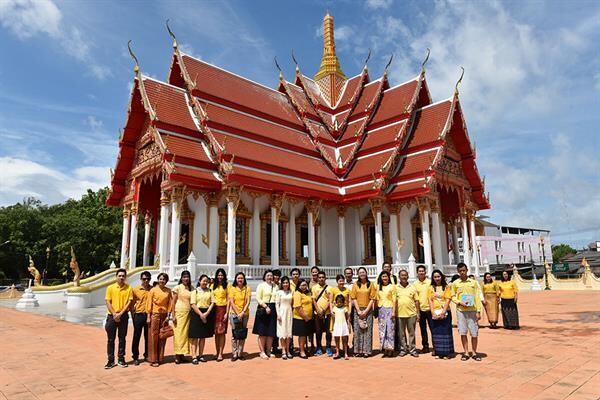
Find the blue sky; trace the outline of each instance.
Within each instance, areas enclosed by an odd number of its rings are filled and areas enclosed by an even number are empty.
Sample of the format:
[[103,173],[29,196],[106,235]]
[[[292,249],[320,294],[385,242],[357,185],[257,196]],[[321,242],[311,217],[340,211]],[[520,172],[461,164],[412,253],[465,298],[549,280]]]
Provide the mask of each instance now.
[[119,130],[124,124],[133,72],[125,43],[131,38],[143,72],[155,78],[166,79],[172,52],[170,39],[163,25],[168,17],[183,51],[274,88],[278,81],[272,57],[277,56],[289,80],[293,75],[292,48],[304,73],[312,76],[318,67],[322,51],[321,22],[327,9],[334,17],[338,54],[344,71],[350,76],[359,72],[369,48],[374,52],[369,67],[372,76],[379,76],[391,53],[395,56],[389,74],[394,84],[415,77],[428,46],[432,51],[426,71],[434,101],[450,97],[462,65],[466,70],[460,93],[470,136],[476,145],[478,166],[490,192],[493,210],[483,213],[499,223],[552,229],[555,241],[581,246],[600,237],[600,147],[598,138],[600,95],[600,3],[596,1],[521,1],[491,2],[370,0],[366,1],[198,1],[125,2],[113,1],[0,0],[0,169],[0,205],[12,204],[31,194],[50,204],[79,196],[87,189],[108,185],[109,168],[114,165]]

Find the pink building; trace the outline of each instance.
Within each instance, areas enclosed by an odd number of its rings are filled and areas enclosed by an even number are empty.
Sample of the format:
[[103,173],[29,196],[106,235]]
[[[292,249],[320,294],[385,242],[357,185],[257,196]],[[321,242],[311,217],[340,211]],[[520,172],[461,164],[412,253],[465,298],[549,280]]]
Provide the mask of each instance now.
[[[526,227],[505,226],[497,225],[483,219],[476,218],[475,222],[476,228],[476,240],[477,248],[473,251],[478,257],[479,265],[489,265],[491,271],[514,264],[518,266],[524,264],[531,265],[532,261],[536,265],[543,265],[545,261],[552,264],[552,257],[550,231],[542,229]],[[459,240],[459,255],[462,262],[462,241]]]

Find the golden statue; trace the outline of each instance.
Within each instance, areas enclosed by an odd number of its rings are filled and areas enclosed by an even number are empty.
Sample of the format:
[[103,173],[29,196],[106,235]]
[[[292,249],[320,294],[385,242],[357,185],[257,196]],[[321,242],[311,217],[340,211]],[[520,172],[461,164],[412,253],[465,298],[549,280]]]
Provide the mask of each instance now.
[[37,268],[36,268],[33,260],[31,256],[29,256],[29,265],[27,269],[32,276],[34,281],[34,285],[39,286],[41,285],[41,275]]
[[72,245],[71,248],[71,258],[70,265],[69,265],[71,269],[74,274],[73,283],[74,281],[74,286],[76,287],[80,286],[80,280],[81,274]]

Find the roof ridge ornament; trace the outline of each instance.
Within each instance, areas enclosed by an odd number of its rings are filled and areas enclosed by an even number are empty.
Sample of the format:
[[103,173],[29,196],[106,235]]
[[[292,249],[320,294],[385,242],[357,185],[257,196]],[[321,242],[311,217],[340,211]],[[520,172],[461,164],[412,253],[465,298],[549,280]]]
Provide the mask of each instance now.
[[279,77],[280,81],[284,81],[282,69],[279,64],[277,60],[276,55],[274,58],[274,62],[276,66],[279,71]]
[[427,48],[427,54],[425,59],[424,60],[421,64],[421,75],[423,76],[425,73],[425,66],[429,59],[431,51],[430,48]]
[[178,48],[176,37],[171,29],[169,25],[169,19],[167,19],[166,22],[166,27],[169,34],[172,37],[173,41],[173,48],[176,49]]
[[464,71],[465,73],[464,67],[460,66],[462,67],[460,67],[462,71],[460,77],[456,83],[455,86],[455,91],[454,95],[457,96],[458,96],[459,92],[458,88],[462,81],[464,76]]
[[387,76],[388,72],[388,68],[389,68],[393,60],[394,56],[394,54],[392,53],[388,62],[384,68],[384,76],[388,77]]
[[300,71],[299,64],[295,56],[293,48],[291,52],[292,59],[294,62],[296,66],[296,73],[299,73]]
[[139,74],[139,70],[140,71],[138,58],[137,58],[132,50],[131,46],[132,40],[129,40],[127,46],[128,46],[128,50],[131,57],[134,61],[135,62],[134,71],[137,74],[135,75]]
[[363,70],[368,71],[368,61],[370,60],[371,56],[371,48],[369,48],[368,54],[364,62],[364,65]]

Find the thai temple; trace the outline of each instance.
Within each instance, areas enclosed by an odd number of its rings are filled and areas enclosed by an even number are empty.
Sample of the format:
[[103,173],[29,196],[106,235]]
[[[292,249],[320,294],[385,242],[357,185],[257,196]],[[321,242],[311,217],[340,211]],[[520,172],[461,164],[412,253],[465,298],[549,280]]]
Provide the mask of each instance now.
[[[456,86],[448,89],[449,98],[434,103],[428,88],[424,61],[414,77],[400,84],[389,81],[387,67],[380,76],[370,74],[367,64],[353,76],[345,75],[336,53],[333,17],[324,16],[324,44],[322,60],[316,73],[306,75],[297,64],[294,79],[286,80],[281,72],[274,88],[267,87],[182,52],[173,33],[173,52],[167,81],[160,81],[142,74],[136,61],[134,81],[107,204],[123,209],[123,227],[120,265],[127,268],[154,264],[174,278],[191,265],[193,278],[201,271],[213,271],[221,265],[231,275],[238,271],[259,271],[271,266],[369,267],[375,274],[386,260],[398,267],[422,262],[430,269],[447,267],[460,257],[478,274],[480,261],[472,256],[475,242],[475,213],[491,206],[475,162],[476,154],[470,141]],[[138,237],[138,226],[144,223],[144,237]]]

